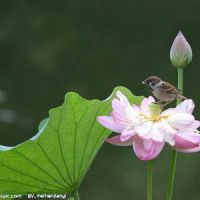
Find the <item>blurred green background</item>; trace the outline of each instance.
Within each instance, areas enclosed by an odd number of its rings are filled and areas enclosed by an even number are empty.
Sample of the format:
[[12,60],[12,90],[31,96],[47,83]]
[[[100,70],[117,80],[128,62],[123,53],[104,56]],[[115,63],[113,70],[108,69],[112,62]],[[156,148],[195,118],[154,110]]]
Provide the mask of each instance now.
[[[193,98],[196,104],[195,116],[200,119],[200,97],[199,88],[200,56],[200,36],[199,15],[200,2],[194,0],[186,1],[177,0],[171,1],[164,0],[160,1],[130,0],[102,0],[98,1],[90,0],[37,0],[31,1],[21,0],[0,1],[0,107],[0,140],[2,145],[15,145],[33,136],[37,131],[37,124],[48,115],[48,110],[59,105],[63,102],[64,94],[69,91],[74,91],[89,99],[95,98],[104,99],[109,95],[114,87],[120,85],[125,86],[132,90],[134,94],[148,96],[151,92],[140,83],[149,75],[157,75],[175,84],[177,73],[175,68],[171,66],[169,58],[170,47],[178,31],[182,30],[193,50],[194,57],[192,63],[185,70],[185,84],[184,95]],[[105,144],[99,153],[80,189],[81,200],[115,200],[128,199],[141,200],[145,199],[146,185],[146,164],[135,157],[131,148],[120,148]],[[174,191],[174,200],[200,200],[200,153],[194,154],[178,154],[176,179]],[[156,160],[154,186],[154,199],[161,200],[164,195],[167,179],[170,155],[171,151],[167,146]]]

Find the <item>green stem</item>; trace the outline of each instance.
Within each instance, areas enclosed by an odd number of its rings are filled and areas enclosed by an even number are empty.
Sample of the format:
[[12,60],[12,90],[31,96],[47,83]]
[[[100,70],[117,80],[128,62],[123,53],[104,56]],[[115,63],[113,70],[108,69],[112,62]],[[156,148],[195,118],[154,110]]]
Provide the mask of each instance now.
[[79,193],[77,189],[74,193],[74,200],[80,200]]
[[170,164],[170,169],[168,181],[167,191],[165,200],[171,200],[172,198],[173,189],[175,174],[176,164],[177,156],[177,152],[174,150],[172,150],[172,154]]
[[72,193],[74,194],[71,195],[74,195],[67,200],[80,200],[80,199],[79,195],[78,190]]
[[[173,188],[174,184],[175,172],[176,168],[177,152],[174,150],[172,150],[172,154],[170,164],[170,170],[168,180],[168,184],[167,189],[166,196],[165,200],[171,200],[172,198]],[[183,68],[178,68],[178,88],[181,92],[182,95],[183,92]],[[181,99],[178,99],[177,102],[177,106],[180,102],[181,104]]]
[[153,186],[152,188],[153,178],[153,160],[149,160],[151,161],[148,161],[147,166],[147,200],[152,200],[152,195],[153,197],[152,190]]
[[[183,68],[178,68],[178,89],[179,89],[181,94],[183,94]],[[180,102],[181,104],[181,100],[179,98],[177,101],[177,106]]]

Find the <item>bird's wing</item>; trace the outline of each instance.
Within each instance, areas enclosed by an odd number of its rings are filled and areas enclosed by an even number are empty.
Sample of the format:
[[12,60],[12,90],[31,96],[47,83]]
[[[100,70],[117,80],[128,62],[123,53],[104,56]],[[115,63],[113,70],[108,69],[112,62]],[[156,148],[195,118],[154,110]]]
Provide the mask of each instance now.
[[164,89],[166,93],[172,94],[176,94],[180,92],[176,89],[176,87],[167,82],[164,82],[164,80],[161,86],[161,88],[163,88]]

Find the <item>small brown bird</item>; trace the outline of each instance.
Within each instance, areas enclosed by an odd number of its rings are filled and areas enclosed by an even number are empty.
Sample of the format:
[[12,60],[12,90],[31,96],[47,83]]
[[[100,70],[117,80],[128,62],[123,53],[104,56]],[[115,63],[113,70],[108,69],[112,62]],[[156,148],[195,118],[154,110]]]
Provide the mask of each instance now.
[[183,100],[188,99],[182,95],[181,96],[180,90],[179,90],[174,86],[169,83],[164,81],[158,77],[156,76],[150,76],[141,83],[146,84],[147,84],[151,87],[153,95],[158,99],[159,99],[160,104],[161,103],[165,102],[169,103],[177,99],[181,99]]

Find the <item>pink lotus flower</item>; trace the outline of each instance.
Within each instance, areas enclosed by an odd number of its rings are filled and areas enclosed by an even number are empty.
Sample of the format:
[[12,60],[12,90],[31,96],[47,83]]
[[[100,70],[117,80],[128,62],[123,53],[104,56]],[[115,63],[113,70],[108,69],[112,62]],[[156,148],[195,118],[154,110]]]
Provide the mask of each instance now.
[[192,114],[194,108],[194,104],[192,100],[186,100],[181,103],[175,108],[171,108],[161,112],[160,108],[161,107],[154,103],[155,101],[153,97],[144,98],[140,106],[136,105],[131,105],[125,96],[118,90],[117,95],[118,99],[114,98],[112,102],[112,109],[111,116],[99,116],[97,119],[103,126],[119,134],[111,138],[105,139],[108,143],[119,146],[124,146],[133,145],[133,149],[137,157],[142,160],[150,160],[155,158],[160,153],[163,148],[165,143],[167,143],[174,149],[181,152],[188,153],[200,151],[200,136],[197,128],[200,127],[200,121],[195,120],[194,116]]

